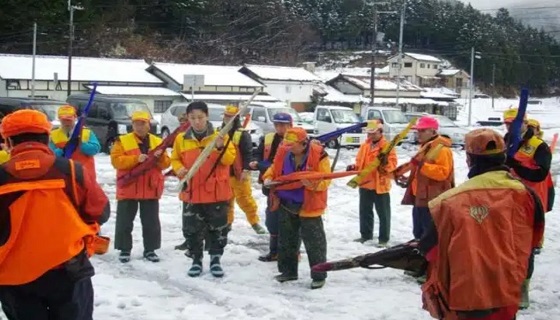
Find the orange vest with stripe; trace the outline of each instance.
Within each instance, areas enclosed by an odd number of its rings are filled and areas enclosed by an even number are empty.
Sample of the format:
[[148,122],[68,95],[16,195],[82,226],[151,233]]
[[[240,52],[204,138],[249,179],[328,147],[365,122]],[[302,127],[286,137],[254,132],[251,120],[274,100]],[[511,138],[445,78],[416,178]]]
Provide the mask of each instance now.
[[[327,206],[327,201],[328,191],[311,191],[304,187],[304,197],[302,211],[309,212],[317,212],[324,211]],[[309,142],[309,149],[305,169],[304,171],[314,171],[319,172],[319,164],[324,151],[323,147]],[[278,177],[282,175],[282,171],[284,166],[284,162],[289,151],[289,148],[279,148],[274,159],[274,177]]]
[[[9,175],[6,171],[2,170],[2,177],[9,177],[0,187],[1,216],[10,222],[0,225],[0,261],[0,285],[21,285],[29,283],[39,278],[46,272],[63,264],[85,250],[91,255],[93,250],[92,246],[95,234],[100,230],[97,224],[89,225],[84,222],[71,199],[75,199],[75,177],[69,177],[61,172],[53,165],[41,179],[35,180],[22,181]],[[15,170],[23,170],[28,166],[38,165],[39,160],[27,160],[14,163]]]
[[[71,158],[72,159],[78,162],[93,176],[94,180],[96,180],[96,174],[94,157],[86,155],[81,152],[80,148],[77,148],[73,154]],[[57,148],[62,149],[64,148],[69,140],[69,138],[62,128],[54,129],[50,134],[50,138],[53,143]],[[81,141],[83,143],[87,143],[89,140],[91,132],[88,128],[83,128],[82,132]]]
[[[534,159],[534,155],[538,147],[544,142],[540,139],[533,135],[529,140],[525,142],[517,152],[514,157],[521,165],[527,168],[532,169],[539,169]],[[536,192],[540,199],[546,210],[546,208],[548,201],[548,188],[549,190],[548,180],[546,179],[540,182],[533,182],[523,179],[519,177],[523,182],[526,185],[532,188]],[[513,175],[517,176],[513,168],[511,171]]]
[[[132,199],[141,200],[156,199],[160,199],[164,188],[164,176],[159,167],[154,165],[154,167],[139,177],[134,181],[120,188],[117,183],[117,200]],[[129,133],[119,137],[125,155],[133,155],[138,156],[142,153],[139,146],[137,139],[134,133]],[[149,145],[149,150],[152,150],[161,144],[162,140],[158,137],[150,133],[148,137]],[[131,170],[117,170],[117,178],[126,174]]]

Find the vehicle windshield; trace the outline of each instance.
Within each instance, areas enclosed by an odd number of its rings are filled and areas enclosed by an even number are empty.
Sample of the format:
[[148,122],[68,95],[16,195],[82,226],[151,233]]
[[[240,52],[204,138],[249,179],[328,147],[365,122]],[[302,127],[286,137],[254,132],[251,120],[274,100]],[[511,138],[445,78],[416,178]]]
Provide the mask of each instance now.
[[58,109],[61,105],[57,104],[34,104],[36,105],[31,105],[31,109],[39,111],[45,114],[49,120],[50,121],[57,119],[57,115]]
[[332,109],[331,112],[334,119],[333,120],[337,123],[358,123],[359,121],[358,117],[356,115],[353,111],[354,110],[346,110]]
[[302,120],[298,113],[294,110],[295,109],[284,107],[286,108],[269,108],[267,109],[269,116],[270,119],[273,119],[273,116],[278,113],[287,113],[291,115],[294,122],[302,122]]
[[458,127],[458,125],[450,119],[448,117],[442,116],[438,116],[437,118],[440,127]]
[[115,103],[113,109],[115,119],[116,118],[131,118],[132,114],[136,111],[143,111],[147,112],[151,114],[151,113],[148,107],[145,103],[129,102],[123,103],[125,102],[121,103]]
[[222,122],[223,120],[224,109],[216,108],[209,108],[209,121],[214,122]]
[[399,110],[382,110],[384,117],[386,123],[393,124],[405,124],[409,122],[404,114]]

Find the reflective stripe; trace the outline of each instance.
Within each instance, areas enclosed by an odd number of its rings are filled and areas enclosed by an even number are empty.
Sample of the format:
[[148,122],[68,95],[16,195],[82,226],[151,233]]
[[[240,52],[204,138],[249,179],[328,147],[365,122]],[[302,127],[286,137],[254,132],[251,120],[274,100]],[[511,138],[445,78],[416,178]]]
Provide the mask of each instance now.
[[62,179],[51,179],[49,180],[43,180],[20,182],[11,183],[1,186],[0,187],[0,195],[12,193],[20,191],[42,190],[55,189],[62,189],[66,187],[66,182]]

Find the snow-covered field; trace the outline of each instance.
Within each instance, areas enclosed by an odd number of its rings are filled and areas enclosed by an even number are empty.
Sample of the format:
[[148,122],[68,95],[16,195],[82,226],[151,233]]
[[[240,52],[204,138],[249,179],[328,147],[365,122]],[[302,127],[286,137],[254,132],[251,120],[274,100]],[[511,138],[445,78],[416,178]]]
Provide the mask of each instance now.
[[[163,246],[158,252],[162,261],[156,264],[142,261],[141,225],[137,218],[134,233],[133,260],[127,264],[118,263],[116,250],[92,259],[98,274],[94,277],[95,295],[95,319],[149,320],[260,319],[337,319],[406,320],[431,318],[421,309],[420,286],[400,271],[390,269],[376,270],[357,269],[330,273],[325,288],[318,290],[310,290],[309,268],[306,255],[302,255],[299,281],[281,284],[272,279],[277,273],[276,263],[263,263],[256,259],[267,250],[268,236],[256,235],[246,221],[243,212],[236,208],[236,217],[223,260],[223,265],[226,275],[221,279],[214,279],[208,272],[208,257],[204,260],[205,273],[199,278],[193,279],[186,275],[191,261],[173,247],[183,241],[181,226],[181,204],[175,191],[178,180],[169,177],[166,183],[166,190],[161,202],[160,216],[163,230]],[[560,204],[557,200],[555,211],[547,214],[545,249],[536,259],[536,268],[531,287],[531,308],[520,313],[519,319],[560,319],[560,269],[558,265],[560,254]],[[329,191],[329,207],[324,217],[327,235],[329,260],[349,257],[378,250],[373,243],[359,244],[351,241],[359,236],[358,199],[357,191],[346,186],[347,178],[334,181]],[[392,207],[391,245],[412,239],[411,207],[399,205],[404,190],[395,185],[391,191]],[[103,234],[113,237],[115,224],[115,174],[107,155],[98,155],[96,159],[99,181],[111,200],[113,213],[110,220],[102,229]],[[455,150],[456,181],[465,181],[467,172],[464,152]],[[353,161],[357,150],[342,150],[336,169],[342,170]],[[253,190],[264,225],[264,209],[266,201],[255,181]],[[407,161],[415,150],[398,147],[399,163]],[[556,116],[543,114],[539,120],[559,121],[555,131],[560,131],[560,104]],[[493,111],[480,107],[479,112],[481,120]]]

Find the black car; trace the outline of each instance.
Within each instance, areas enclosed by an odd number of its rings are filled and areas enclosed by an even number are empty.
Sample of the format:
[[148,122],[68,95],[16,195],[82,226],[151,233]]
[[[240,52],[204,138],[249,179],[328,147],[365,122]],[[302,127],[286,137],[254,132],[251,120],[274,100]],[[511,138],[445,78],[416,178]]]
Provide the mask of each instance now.
[[[148,105],[140,100],[100,95],[96,94],[92,105],[88,113],[86,120],[87,127],[94,131],[102,146],[102,151],[108,153],[115,139],[120,135],[132,132],[132,125],[131,116],[134,111],[145,111],[151,114]],[[67,99],[67,103],[75,107],[80,115],[83,111],[87,104],[90,96],[89,94],[72,94]],[[158,121],[151,119],[151,133],[157,134]]]

